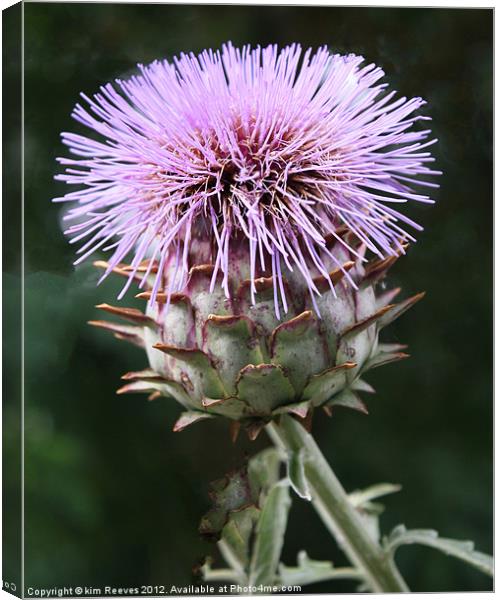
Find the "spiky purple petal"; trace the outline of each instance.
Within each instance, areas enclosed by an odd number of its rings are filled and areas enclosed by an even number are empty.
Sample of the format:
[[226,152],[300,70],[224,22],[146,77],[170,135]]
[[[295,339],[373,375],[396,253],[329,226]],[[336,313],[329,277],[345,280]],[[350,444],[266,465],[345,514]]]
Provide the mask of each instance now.
[[412,185],[437,186],[420,178],[440,173],[428,166],[434,159],[426,148],[436,141],[427,139],[431,131],[412,128],[417,121],[429,119],[415,113],[425,102],[420,98],[397,98],[380,81],[385,73],[373,64],[362,66],[363,57],[333,55],[324,47],[314,53],[295,44],[279,51],[277,46],[238,49],[227,43],[220,52],[209,50],[139,67],[141,74],[103,86],[92,99],[82,94],[88,108],[77,105],[72,116],[99,135],[99,140],[72,133],[61,134],[75,159],[59,158],[66,171],[56,178],[81,188],[55,200],[76,203],[64,217],[73,223],[66,231],[72,242],[80,242],[78,264],[99,249],[113,251],[104,277],[129,255],[133,256],[130,275],[122,294],[127,290],[144,258],[159,263],[151,301],[163,287],[169,296],[184,287],[188,273],[190,244],[195,237],[205,235],[213,247],[214,267],[211,289],[219,282],[229,296],[230,256],[235,245],[247,245],[252,299],[256,272],[270,272],[274,280],[276,311],[287,306],[282,270],[300,272],[313,298],[319,294],[311,273],[322,273],[327,279],[330,257],[325,239],[344,225],[371,251],[382,258],[403,251],[403,241],[414,239],[400,223],[420,230],[418,225],[395,210],[392,205],[409,201],[432,202],[428,195],[413,190]]

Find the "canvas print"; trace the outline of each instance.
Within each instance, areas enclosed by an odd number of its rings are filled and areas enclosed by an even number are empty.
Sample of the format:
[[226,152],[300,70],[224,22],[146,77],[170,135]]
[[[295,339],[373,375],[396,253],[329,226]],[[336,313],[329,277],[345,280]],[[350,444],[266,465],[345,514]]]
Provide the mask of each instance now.
[[181,596],[492,591],[492,73],[493,9],[376,7],[25,2],[4,11],[4,79],[12,93],[4,101],[4,474],[3,590],[19,597]]

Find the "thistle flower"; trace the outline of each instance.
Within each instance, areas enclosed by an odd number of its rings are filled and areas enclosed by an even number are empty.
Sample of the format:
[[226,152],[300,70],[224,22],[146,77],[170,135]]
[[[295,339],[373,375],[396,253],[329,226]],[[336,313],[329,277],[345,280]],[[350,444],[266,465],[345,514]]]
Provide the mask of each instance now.
[[[233,250],[246,244],[253,300],[257,273],[272,270],[276,312],[279,310],[278,294],[286,311],[289,302],[283,283],[283,271],[294,271],[304,279],[315,310],[320,292],[310,271],[320,271],[333,289],[328,267],[331,262],[342,268],[326,241],[331,236],[346,245],[338,230],[343,225],[379,259],[404,252],[403,240],[414,241],[407,228],[422,229],[412,220],[396,211],[392,205],[409,201],[432,202],[428,196],[410,189],[413,184],[435,187],[420,177],[438,173],[427,166],[434,158],[424,149],[436,141],[428,139],[429,130],[413,130],[412,125],[428,118],[414,113],[425,103],[421,98],[396,98],[380,81],[384,71],[372,64],[362,67],[363,57],[332,55],[326,48],[302,53],[300,46],[237,49],[227,43],[220,52],[206,51],[140,67],[141,75],[106,85],[92,98],[82,95],[89,108],[77,105],[72,116],[98,134],[98,138],[63,132],[62,139],[77,159],[59,158],[67,171],[57,178],[81,188],[55,200],[76,203],[64,218],[75,223],[66,232],[74,243],[81,243],[77,264],[99,249],[113,252],[103,278],[125,258],[132,256],[130,274],[119,298],[124,295],[144,259],[159,263],[150,304],[162,285],[163,266],[175,258],[168,295],[185,288],[190,268],[188,257],[193,238],[204,236],[214,248],[214,270],[209,288],[213,292],[219,271],[225,295],[229,297],[230,266]],[[345,247],[355,255],[353,243]]]
[[[362,377],[370,369],[405,358],[404,345],[380,343],[379,332],[423,297],[422,293],[393,304],[400,290],[376,289],[388,270],[414,239],[407,229],[422,228],[392,206],[410,201],[433,202],[413,186],[438,187],[426,178],[440,173],[431,169],[429,130],[412,127],[425,118],[416,112],[424,103],[421,98],[398,98],[380,82],[384,71],[372,64],[362,67],[363,57],[332,55],[326,48],[302,53],[300,46],[237,49],[227,43],[220,52],[206,51],[140,67],[141,74],[106,86],[92,98],[83,96],[89,108],[77,105],[72,116],[93,131],[91,137],[63,132],[62,139],[76,157],[58,159],[67,169],[57,178],[79,188],[56,200],[74,204],[64,217],[73,223],[67,231],[72,243],[81,242],[77,264],[98,250],[112,251],[109,261],[96,261],[96,266],[127,279],[120,298],[133,282],[145,290],[137,295],[148,301],[145,311],[102,304],[97,307],[132,324],[93,320],[91,323],[145,349],[149,366],[125,375],[119,393],[148,392],[150,400],[164,395],[186,408],[174,426],[176,432],[203,418],[226,417],[234,440],[242,425],[253,440],[266,424],[279,451],[268,450],[251,460],[248,467],[215,482],[210,493],[214,505],[201,522],[201,533],[221,540],[221,553],[231,567],[214,573],[206,562],[201,571],[207,579],[230,579],[250,588],[285,583],[287,572],[295,584],[340,576],[329,562],[312,561],[302,552],[295,568],[279,564],[290,500],[287,486],[312,503],[354,566],[340,574],[361,578],[363,591],[409,592],[393,561],[398,545],[417,543],[430,545],[492,574],[492,560],[468,543],[439,538],[434,530],[409,531],[399,525],[388,538],[380,539],[378,523],[364,499],[395,491],[395,486],[377,485],[362,493],[346,495],[314,441],[289,415],[309,426],[314,410],[321,407],[330,416],[333,407],[342,406],[368,412],[358,393],[375,391]],[[281,461],[287,464],[287,478],[279,481]]]
[[81,242],[79,263],[98,249],[113,251],[109,260],[96,262],[106,277],[111,271],[127,278],[120,298],[133,282],[146,290],[138,296],[149,300],[145,312],[103,304],[99,308],[132,322],[132,326],[95,320],[91,323],[147,349],[149,368],[123,376],[127,383],[118,392],[142,392],[174,398],[187,409],[174,428],[179,430],[198,419],[220,415],[245,426],[253,438],[267,421],[286,411],[305,419],[314,408],[341,405],[367,411],[357,392],[374,390],[360,377],[368,369],[406,357],[401,345],[379,344],[378,332],[422,297],[421,293],[398,304],[391,304],[399,289],[376,294],[374,287],[413,239],[406,227],[421,228],[392,207],[408,201],[431,202],[429,197],[411,189],[412,184],[436,187],[421,177],[439,173],[430,169],[429,131],[412,129],[415,123],[426,118],[415,113],[424,100],[398,98],[379,81],[384,73],[374,65],[362,66],[362,57],[331,55],[326,48],[302,53],[299,45],[238,50],[228,43],[220,52],[208,51],[142,67],[140,75],[105,86],[92,98],[84,97],[90,108],[76,107],[73,116],[99,134],[100,140],[64,132],[63,139],[78,159],[59,159],[67,170],[59,179],[81,187],[58,200],[77,203],[64,217],[75,222],[68,230],[72,242]]

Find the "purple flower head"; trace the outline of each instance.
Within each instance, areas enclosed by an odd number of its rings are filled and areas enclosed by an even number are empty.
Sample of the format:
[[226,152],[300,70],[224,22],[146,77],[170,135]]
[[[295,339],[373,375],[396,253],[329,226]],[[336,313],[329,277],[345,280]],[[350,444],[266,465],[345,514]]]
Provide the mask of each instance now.
[[195,239],[205,238],[213,247],[214,269],[212,288],[221,280],[227,295],[232,253],[244,247],[252,285],[257,272],[272,272],[276,299],[279,293],[286,311],[282,273],[290,269],[300,274],[313,296],[319,293],[311,275],[311,268],[329,278],[327,265],[336,260],[325,241],[328,235],[347,245],[338,228],[346,227],[366,248],[382,258],[404,251],[403,241],[415,241],[405,227],[421,230],[420,226],[394,209],[394,205],[409,201],[432,202],[429,197],[412,189],[412,185],[438,187],[420,177],[439,174],[427,166],[434,160],[426,148],[437,140],[428,140],[429,130],[413,129],[415,122],[429,118],[414,113],[425,103],[421,98],[398,98],[380,82],[384,71],[372,64],[362,67],[363,57],[333,55],[325,48],[303,52],[299,46],[236,49],[229,43],[219,51],[206,50],[197,56],[190,54],[140,67],[140,75],[104,86],[92,98],[82,95],[88,107],[77,105],[72,116],[93,131],[92,137],[63,132],[62,139],[76,158],[59,158],[66,171],[56,178],[79,187],[56,200],[75,203],[64,218],[74,223],[66,231],[72,242],[81,242],[77,264],[99,249],[112,252],[104,277],[127,257],[131,257],[130,276],[121,297],[147,258],[157,273],[150,302],[164,285],[163,270],[174,261],[174,276],[169,277],[168,294],[183,289],[190,269],[190,249]]

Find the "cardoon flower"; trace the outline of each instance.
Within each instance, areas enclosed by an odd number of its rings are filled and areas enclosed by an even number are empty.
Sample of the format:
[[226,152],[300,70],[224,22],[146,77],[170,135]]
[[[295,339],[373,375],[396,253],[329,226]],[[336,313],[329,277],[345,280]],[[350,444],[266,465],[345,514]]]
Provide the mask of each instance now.
[[[98,307],[130,323],[91,321],[146,350],[149,367],[123,375],[126,384],[117,392],[147,392],[151,399],[162,396],[178,401],[186,409],[173,428],[178,431],[200,419],[223,416],[229,419],[234,440],[242,425],[253,440],[265,426],[276,448],[257,455],[246,466],[213,483],[211,494],[213,507],[202,521],[201,532],[217,539],[228,568],[213,571],[207,562],[200,571],[207,580],[229,580],[262,594],[261,587],[350,577],[360,582],[362,591],[401,592],[409,590],[393,559],[398,546],[417,543],[429,545],[492,575],[492,558],[475,550],[472,543],[440,538],[434,530],[395,528],[389,536],[381,539],[378,518],[381,506],[371,501],[400,488],[386,483],[347,495],[307,429],[316,407],[331,415],[332,407],[345,406],[367,412],[357,393],[374,391],[362,377],[370,369],[405,357],[403,345],[379,343],[379,331],[422,297],[420,293],[397,304],[392,303],[399,292],[378,284],[420,227],[393,207],[409,201],[432,202],[421,190],[436,185],[427,178],[440,172],[431,169],[429,130],[415,127],[423,100],[399,98],[380,82],[384,72],[373,64],[364,66],[362,57],[331,55],[326,48],[302,53],[300,46],[235,49],[230,43],[219,52],[208,51],[140,67],[140,75],[102,87],[100,92],[75,108],[74,118],[92,130],[90,137],[63,132],[63,140],[75,157],[59,159],[66,169],[59,179],[79,187],[58,200],[74,204],[65,216],[71,241],[80,244],[77,264],[98,250],[111,253],[108,261],[97,260],[105,278],[112,272],[126,278],[120,299],[133,282],[142,290],[137,296],[147,300],[145,311],[102,304]],[[290,487],[312,503],[353,567],[336,569],[329,562],[312,560],[301,551],[296,568],[279,564],[288,517]],[[282,463],[286,463],[286,477],[280,480]]]
[[265,422],[286,411],[304,417],[316,406],[329,412],[334,404],[366,410],[356,392],[372,390],[359,376],[366,370],[404,357],[401,346],[378,343],[378,331],[419,299],[421,294],[396,305],[390,304],[399,290],[387,291],[376,297],[374,286],[412,240],[418,225],[393,207],[408,201],[433,202],[413,186],[437,187],[426,178],[439,172],[431,169],[429,130],[413,126],[426,118],[416,112],[425,103],[421,98],[406,99],[386,90],[381,69],[355,55],[333,55],[325,48],[303,52],[299,46],[236,49],[229,43],[220,52],[206,51],[140,67],[140,75],[102,87],[92,98],[83,95],[87,108],[77,105],[72,116],[92,131],[91,137],[63,132],[63,140],[75,157],[58,159],[67,169],[58,178],[79,188],[56,200],[74,203],[65,217],[71,242],[80,244],[77,264],[99,250],[111,253],[108,261],[95,263],[104,269],[103,279],[113,271],[127,278],[120,299],[133,281],[146,290],[138,295],[149,300],[145,312],[101,304],[102,309],[133,322],[127,326],[100,321],[92,322],[146,348],[150,368],[123,376],[128,382],[119,392],[143,391],[175,398],[187,408],[176,429],[200,418],[219,415],[244,423],[253,438]]

